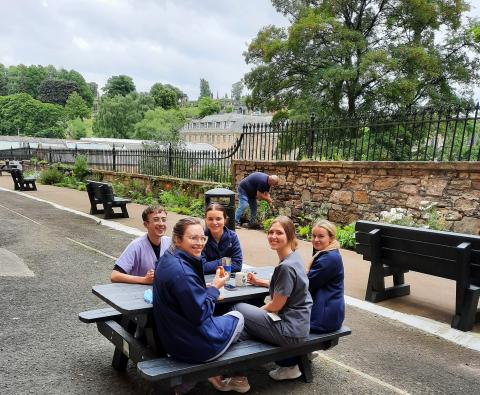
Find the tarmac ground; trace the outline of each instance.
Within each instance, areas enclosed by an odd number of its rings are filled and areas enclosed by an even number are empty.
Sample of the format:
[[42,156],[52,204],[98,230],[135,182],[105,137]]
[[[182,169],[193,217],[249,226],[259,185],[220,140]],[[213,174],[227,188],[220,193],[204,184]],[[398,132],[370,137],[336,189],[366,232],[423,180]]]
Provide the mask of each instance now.
[[[78,320],[78,312],[104,306],[91,292],[92,285],[108,282],[115,258],[135,236],[100,224],[101,220],[75,214],[29,198],[21,194],[0,190],[0,320],[0,394],[31,393],[114,393],[118,394],[149,393],[168,393],[168,389],[160,386],[151,386],[138,377],[134,366],[130,364],[125,374],[119,374],[110,366],[114,348],[97,330],[95,325],[85,325]],[[480,353],[409,326],[354,307],[348,307],[345,324],[352,329],[352,335],[340,340],[339,344],[313,361],[314,383],[306,384],[299,380],[279,383],[269,379],[264,366],[247,372],[253,393],[270,394],[309,394],[314,393],[337,394],[441,393],[450,394],[477,393],[480,382]],[[266,238],[261,232],[240,229],[238,233],[245,253],[245,261],[256,266],[276,263],[276,256],[267,249]],[[89,203],[85,192],[40,185],[38,191],[25,193],[88,214]],[[347,295],[362,299],[369,264],[361,261],[356,253],[342,250],[345,262]],[[393,305],[421,305],[415,309],[431,311],[430,318],[446,316],[447,323],[453,311],[443,299],[442,285],[432,278],[429,302],[414,294],[401,299],[410,299]],[[142,228],[140,213],[143,206],[129,204],[130,219],[114,220],[120,224]],[[212,394],[217,392],[207,383],[199,383],[191,394]],[[0,187],[11,189],[11,177],[2,176],[0,180]],[[311,251],[309,243],[303,242],[300,250],[307,258]],[[169,230],[180,216],[170,212],[168,224]],[[412,276],[411,284],[422,282]]]

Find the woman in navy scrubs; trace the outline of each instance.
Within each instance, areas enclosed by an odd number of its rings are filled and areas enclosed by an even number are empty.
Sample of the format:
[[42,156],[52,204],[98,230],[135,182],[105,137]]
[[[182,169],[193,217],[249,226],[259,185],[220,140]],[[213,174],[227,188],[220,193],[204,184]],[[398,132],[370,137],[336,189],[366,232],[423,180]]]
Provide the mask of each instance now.
[[205,220],[206,226],[205,235],[209,238],[202,252],[203,269],[205,274],[210,274],[215,273],[217,267],[222,265],[221,258],[226,257],[231,258],[232,272],[241,272],[243,259],[242,252],[238,238],[235,232],[229,229],[225,225],[227,218],[225,207],[220,203],[212,203],[207,206],[205,214]]

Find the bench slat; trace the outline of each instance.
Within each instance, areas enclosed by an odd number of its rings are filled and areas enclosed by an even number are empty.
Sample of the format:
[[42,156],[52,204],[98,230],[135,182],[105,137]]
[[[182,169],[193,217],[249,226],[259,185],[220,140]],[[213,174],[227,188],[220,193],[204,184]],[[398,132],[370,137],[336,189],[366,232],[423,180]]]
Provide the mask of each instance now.
[[240,368],[244,369],[251,366],[257,366],[264,363],[289,357],[303,355],[309,352],[321,349],[325,349],[338,343],[338,338],[351,334],[351,330],[347,327],[343,327],[335,332],[324,334],[310,334],[309,339],[304,343],[289,347],[280,347],[252,340],[235,343],[219,358],[210,362],[195,364],[180,361],[170,357],[152,359],[147,361],[138,363],[137,368],[141,375],[143,377],[150,381],[157,381],[175,378],[174,383],[182,383],[182,378],[189,377],[206,377],[223,373],[228,369],[232,370]]
[[88,323],[92,323],[102,321],[117,319],[123,315],[119,311],[111,307],[107,307],[109,308],[105,308],[99,309],[86,311],[79,313],[79,318],[81,322]]

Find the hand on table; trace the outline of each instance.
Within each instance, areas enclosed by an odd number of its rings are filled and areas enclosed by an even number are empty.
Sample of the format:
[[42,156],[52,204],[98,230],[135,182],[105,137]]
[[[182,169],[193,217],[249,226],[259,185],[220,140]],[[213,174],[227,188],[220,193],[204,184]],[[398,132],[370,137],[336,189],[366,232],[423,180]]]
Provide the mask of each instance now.
[[150,270],[149,269],[144,277],[144,284],[151,285],[149,284],[153,284],[154,276],[154,271],[155,270],[151,269]]

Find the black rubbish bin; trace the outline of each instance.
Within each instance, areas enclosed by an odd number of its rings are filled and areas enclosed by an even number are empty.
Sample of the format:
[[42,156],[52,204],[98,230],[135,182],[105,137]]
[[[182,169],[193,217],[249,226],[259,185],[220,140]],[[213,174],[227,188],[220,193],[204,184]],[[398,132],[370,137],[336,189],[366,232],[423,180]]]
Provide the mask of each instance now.
[[226,226],[233,231],[235,231],[235,192],[225,188],[215,188],[205,192],[205,209],[210,203],[217,202],[223,204],[225,208],[228,217],[228,221]]

